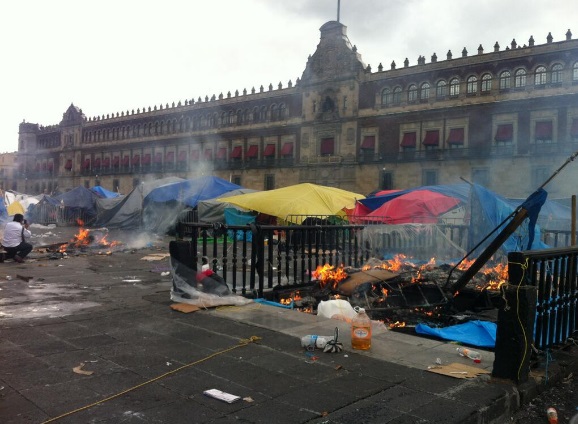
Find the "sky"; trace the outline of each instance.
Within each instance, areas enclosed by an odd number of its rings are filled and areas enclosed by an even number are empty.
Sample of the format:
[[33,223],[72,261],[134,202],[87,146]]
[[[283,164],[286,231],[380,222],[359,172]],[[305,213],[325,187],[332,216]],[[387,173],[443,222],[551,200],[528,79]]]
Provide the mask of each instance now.
[[[302,75],[308,56],[314,53],[320,37],[319,29],[325,22],[337,20],[337,0],[104,0],[89,2],[66,0],[29,0],[5,2],[2,6],[0,55],[2,66],[0,73],[0,152],[17,151],[18,125],[23,121],[45,125],[59,124],[70,103],[80,107],[88,118],[129,110],[216,95],[264,86],[293,83]],[[416,65],[418,56],[425,56],[427,64],[434,52],[443,61],[448,50],[459,56],[464,46],[472,56],[480,44],[490,53],[497,41],[504,50],[514,38],[519,45],[527,44],[531,35],[541,45],[550,31],[555,41],[563,41],[569,28],[578,39],[578,8],[574,0],[547,2],[540,0],[486,0],[477,3],[465,0],[340,0],[339,21],[347,27],[348,38],[375,73],[380,62],[388,70],[393,60],[400,67],[407,56],[410,65]]]

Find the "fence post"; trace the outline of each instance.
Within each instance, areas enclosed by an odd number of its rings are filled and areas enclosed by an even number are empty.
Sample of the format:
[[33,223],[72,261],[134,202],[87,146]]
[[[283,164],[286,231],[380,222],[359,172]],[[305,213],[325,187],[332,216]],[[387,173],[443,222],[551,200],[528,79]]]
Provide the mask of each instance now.
[[509,252],[508,259],[509,283],[502,288],[504,302],[500,307],[498,313],[495,355],[492,373],[492,377],[512,380],[518,384],[527,381],[529,374],[529,366],[532,349],[531,349],[534,339],[533,332],[536,314],[536,306],[537,298],[536,287],[525,283],[530,280],[526,267],[524,254],[520,252]]

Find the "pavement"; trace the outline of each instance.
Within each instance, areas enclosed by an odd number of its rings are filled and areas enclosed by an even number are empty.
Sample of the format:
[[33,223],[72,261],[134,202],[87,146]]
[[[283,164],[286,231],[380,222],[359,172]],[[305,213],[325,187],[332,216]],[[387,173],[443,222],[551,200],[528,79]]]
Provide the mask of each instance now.
[[[134,241],[113,251],[93,250],[55,260],[37,249],[26,263],[0,262],[0,423],[6,423],[335,423],[507,423],[520,407],[538,393],[578,369],[576,349],[555,350],[548,362],[533,369],[530,381],[520,386],[490,377],[494,353],[479,349],[484,357],[479,365],[456,354],[456,344],[394,331],[375,323],[370,351],[352,350],[347,322],[254,302],[243,306],[222,306],[186,313],[171,309],[167,238],[127,233],[108,238]],[[311,352],[301,347],[300,337],[309,334],[332,335],[337,326],[344,349],[338,353]],[[42,229],[44,235],[34,241],[36,246],[69,239],[68,229]],[[476,367],[481,374],[467,379],[461,374],[439,375],[438,361],[445,371],[449,364]],[[213,388],[241,398],[230,404],[203,394]],[[144,260],[154,254],[159,260]]]

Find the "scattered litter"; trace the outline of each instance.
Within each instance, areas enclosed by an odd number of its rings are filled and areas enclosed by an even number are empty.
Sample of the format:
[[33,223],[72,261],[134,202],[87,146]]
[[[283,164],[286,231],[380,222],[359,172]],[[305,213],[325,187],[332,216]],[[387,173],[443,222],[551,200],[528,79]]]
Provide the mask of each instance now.
[[166,366],[170,366],[173,364],[170,362],[166,362]]
[[243,400],[249,403],[251,403],[255,401],[250,397],[246,397],[244,398],[243,399]]
[[12,280],[12,276],[8,275],[7,274],[6,279],[7,281],[11,281]]
[[141,258],[141,260],[150,261],[156,261],[164,259],[170,256],[170,254],[168,253],[152,253],[154,254],[150,254]]
[[552,407],[549,407],[546,412],[549,424],[557,424],[558,422],[558,415],[556,409]]
[[34,277],[31,277],[19,275],[17,273],[16,278],[17,278],[23,281],[27,282],[31,281]]
[[73,368],[73,372],[83,375],[91,375],[95,372],[84,370],[82,369],[85,364],[84,361],[77,366]]
[[200,308],[194,305],[185,303],[174,303],[170,305],[171,309],[175,310],[180,312],[187,313],[195,312],[200,310]]
[[141,282],[142,280],[134,278],[134,277],[130,278],[127,278],[122,280],[122,282],[132,283]]
[[482,374],[489,374],[490,372],[486,370],[479,368],[459,363],[450,363],[452,364],[438,366],[428,367],[428,371],[452,377],[457,378],[473,378],[478,376]]
[[207,396],[229,403],[233,403],[241,399],[241,397],[228,393],[222,391],[217,389],[208,389],[210,390],[205,390],[203,393]]
[[165,272],[161,272],[161,273],[160,275],[164,277],[165,276],[171,275],[170,274],[170,272],[166,271]]

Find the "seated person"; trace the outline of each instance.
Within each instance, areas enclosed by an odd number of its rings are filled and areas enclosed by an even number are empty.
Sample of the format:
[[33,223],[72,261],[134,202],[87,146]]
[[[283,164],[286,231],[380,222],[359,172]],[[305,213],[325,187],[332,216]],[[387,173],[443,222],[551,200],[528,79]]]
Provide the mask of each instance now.
[[29,225],[22,214],[15,214],[12,222],[8,222],[5,227],[2,242],[2,246],[7,253],[6,258],[8,259],[13,258],[16,262],[21,263],[23,262],[25,257],[32,251],[33,246],[25,240],[31,237],[31,233],[29,229]]

